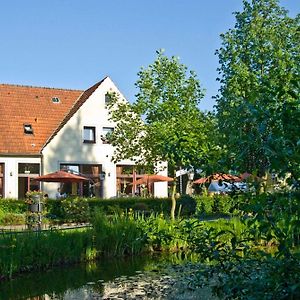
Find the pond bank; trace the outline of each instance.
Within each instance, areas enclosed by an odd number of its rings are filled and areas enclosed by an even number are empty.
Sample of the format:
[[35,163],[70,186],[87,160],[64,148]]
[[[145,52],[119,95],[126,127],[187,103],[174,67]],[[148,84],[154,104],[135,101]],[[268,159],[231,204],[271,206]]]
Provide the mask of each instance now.
[[40,299],[59,299],[63,300],[76,299],[148,299],[169,299],[173,300],[204,299],[213,299],[208,289],[194,290],[190,288],[189,283],[198,269],[202,268],[197,262],[197,258],[193,256],[183,256],[178,254],[170,254],[132,257],[125,258],[111,259],[103,258],[98,261],[83,263],[77,265],[56,267],[46,271],[37,271],[30,273],[21,275],[10,281],[0,282],[0,299],[25,299],[29,300]]

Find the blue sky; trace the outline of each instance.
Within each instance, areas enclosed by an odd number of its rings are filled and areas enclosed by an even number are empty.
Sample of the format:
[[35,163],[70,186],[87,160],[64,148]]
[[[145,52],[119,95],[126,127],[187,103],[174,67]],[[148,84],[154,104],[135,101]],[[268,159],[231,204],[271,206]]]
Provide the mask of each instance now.
[[[86,89],[107,75],[111,77],[128,100],[133,100],[137,91],[134,86],[140,66],[147,66],[153,62],[156,56],[155,51],[162,48],[168,56],[177,55],[183,63],[198,74],[202,87],[206,89],[206,95],[201,104],[202,109],[213,109],[214,101],[210,98],[217,93],[218,85],[216,81],[218,62],[214,52],[220,45],[219,35],[235,25],[232,12],[242,10],[242,0],[114,0],[107,1],[97,0],[11,0],[1,1],[0,20],[1,52],[0,61],[0,82],[5,83],[77,89]],[[300,0],[280,0],[281,5],[288,9],[293,17],[300,12]]]

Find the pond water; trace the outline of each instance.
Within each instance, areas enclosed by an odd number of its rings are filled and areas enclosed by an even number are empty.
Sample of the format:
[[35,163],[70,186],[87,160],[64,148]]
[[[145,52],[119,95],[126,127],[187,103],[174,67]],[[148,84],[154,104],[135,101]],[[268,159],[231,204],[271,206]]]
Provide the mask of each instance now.
[[156,270],[161,270],[168,265],[174,265],[189,261],[195,261],[196,257],[183,255],[179,253],[175,254],[143,256],[124,258],[107,258],[94,262],[72,266],[57,267],[50,270],[41,272],[37,271],[32,273],[20,276],[10,281],[0,282],[0,299],[46,299],[90,299],[94,298],[95,294],[101,296],[103,292],[105,282],[111,281],[124,276],[136,276],[141,272]]

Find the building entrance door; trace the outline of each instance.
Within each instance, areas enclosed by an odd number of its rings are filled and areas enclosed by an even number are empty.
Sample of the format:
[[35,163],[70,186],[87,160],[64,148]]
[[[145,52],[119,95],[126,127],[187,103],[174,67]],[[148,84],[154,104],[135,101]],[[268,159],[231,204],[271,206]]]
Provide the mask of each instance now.
[[36,191],[40,190],[40,183],[35,180],[35,177],[38,177],[40,173],[40,164],[36,163],[19,163],[18,170],[18,197],[19,199],[23,199],[26,197],[26,193],[29,191]]

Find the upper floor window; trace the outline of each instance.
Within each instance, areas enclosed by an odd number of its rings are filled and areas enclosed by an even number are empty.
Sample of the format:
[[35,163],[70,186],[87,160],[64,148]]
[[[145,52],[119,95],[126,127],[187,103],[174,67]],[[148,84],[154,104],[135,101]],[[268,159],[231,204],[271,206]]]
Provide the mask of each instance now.
[[108,137],[114,130],[114,128],[112,127],[103,127],[102,132],[104,133],[101,135],[101,139],[104,144],[108,144],[109,143],[108,138]]
[[31,124],[24,124],[24,133],[27,134],[33,134],[33,129]]
[[96,128],[91,126],[84,126],[83,131],[83,142],[86,143],[96,143]]
[[105,105],[106,107],[108,103],[109,103],[111,99],[109,93],[106,93],[105,96]]

